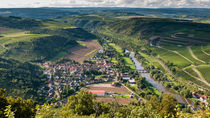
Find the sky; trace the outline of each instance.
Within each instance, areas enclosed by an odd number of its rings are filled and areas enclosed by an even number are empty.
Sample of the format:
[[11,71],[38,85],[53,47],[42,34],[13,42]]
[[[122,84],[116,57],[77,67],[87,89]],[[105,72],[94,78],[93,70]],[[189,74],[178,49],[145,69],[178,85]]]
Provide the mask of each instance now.
[[17,8],[28,7],[26,8],[33,7],[126,7],[145,8],[210,8],[210,0],[0,0],[0,8]]

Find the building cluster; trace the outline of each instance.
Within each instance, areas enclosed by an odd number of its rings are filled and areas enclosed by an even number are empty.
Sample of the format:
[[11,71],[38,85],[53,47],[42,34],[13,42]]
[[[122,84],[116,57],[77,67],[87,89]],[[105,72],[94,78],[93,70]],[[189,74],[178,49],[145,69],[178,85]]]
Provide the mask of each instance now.
[[104,59],[94,58],[98,60],[92,61],[87,61],[82,64],[76,63],[77,62],[70,61],[63,63],[58,63],[46,62],[41,65],[45,68],[43,72],[47,77],[49,79],[48,84],[49,89],[48,94],[49,99],[54,99],[54,98],[58,99],[61,98],[60,96],[63,91],[63,88],[67,87],[69,89],[73,89],[87,85],[100,82],[106,82],[110,80],[111,80],[119,75],[113,68],[118,65],[109,62],[108,60]]

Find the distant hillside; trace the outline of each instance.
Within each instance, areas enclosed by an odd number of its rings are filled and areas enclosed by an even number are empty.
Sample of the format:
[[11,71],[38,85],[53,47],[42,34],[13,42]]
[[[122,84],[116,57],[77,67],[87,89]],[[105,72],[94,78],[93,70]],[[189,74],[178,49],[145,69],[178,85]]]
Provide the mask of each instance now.
[[64,52],[68,52],[69,48],[73,47],[77,45],[78,45],[77,40],[87,40],[96,39],[95,35],[91,34],[84,30],[68,24],[58,22],[51,20],[44,20],[28,19],[16,17],[0,17],[0,31],[1,29],[0,36],[0,55],[4,57],[15,59],[23,62],[30,61],[39,61],[48,60],[55,57],[60,53]]
[[78,27],[84,28],[90,31],[92,31],[96,29],[97,27],[102,26],[106,24],[115,22],[116,20],[116,19],[109,17],[105,17],[97,15],[76,15],[69,17],[64,17],[56,20],[61,21],[65,23],[68,23],[74,25]]
[[210,38],[209,40],[210,34],[210,25],[208,24],[204,24],[194,23],[189,21],[183,20],[170,19],[152,18],[132,18],[134,19],[125,20],[121,22],[109,25],[110,29],[115,32],[118,33],[126,35],[132,36],[141,40],[145,40],[150,41],[155,45],[160,42],[160,44],[165,45],[198,45],[210,43]]

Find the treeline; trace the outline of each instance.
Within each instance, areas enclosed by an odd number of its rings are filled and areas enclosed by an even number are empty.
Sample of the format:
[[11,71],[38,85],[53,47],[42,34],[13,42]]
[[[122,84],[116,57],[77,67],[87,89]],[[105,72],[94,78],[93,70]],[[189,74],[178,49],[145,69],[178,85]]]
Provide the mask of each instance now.
[[148,102],[142,103],[141,102],[133,103],[127,106],[120,105],[116,102],[109,103],[105,103],[97,101],[95,96],[87,91],[81,91],[76,95],[74,95],[68,98],[68,103],[59,108],[55,108],[51,105],[47,105],[39,106],[39,110],[37,112],[37,117],[50,118],[62,118],[66,117],[77,118],[94,118],[92,117],[99,118],[164,118],[162,117],[169,118],[173,117],[176,118],[193,117],[197,117],[199,116],[205,118],[209,117],[209,111],[205,109],[196,112],[191,114],[185,113],[180,111],[181,106],[177,106],[176,99],[172,97],[173,96],[167,94],[162,96],[159,98],[152,96]]
[[78,40],[89,40],[98,38],[94,35],[86,31],[81,28],[70,28],[66,29],[55,29],[57,30],[49,29],[34,29],[30,31],[30,33],[35,34],[48,34],[60,36],[71,39]]
[[7,93],[5,89],[0,88],[0,117],[3,118],[31,118],[35,117],[36,111],[34,102],[31,100],[25,100],[19,97],[18,98],[14,98],[7,96]]
[[47,98],[46,99],[46,94],[44,94],[48,88],[44,87],[47,83],[46,77],[44,76],[42,71],[40,71],[40,67],[27,62],[25,63],[20,62],[15,60],[10,59],[6,59],[0,58],[0,88],[2,88],[7,89],[8,93],[7,94],[11,96],[16,97],[20,96],[23,98],[27,99],[32,98],[35,102],[39,103],[43,103]]
[[26,19],[19,17],[12,16],[8,17],[4,17],[0,16],[0,26],[3,27],[11,28],[20,29],[30,29],[42,26],[42,25],[41,21],[38,21],[34,19]]

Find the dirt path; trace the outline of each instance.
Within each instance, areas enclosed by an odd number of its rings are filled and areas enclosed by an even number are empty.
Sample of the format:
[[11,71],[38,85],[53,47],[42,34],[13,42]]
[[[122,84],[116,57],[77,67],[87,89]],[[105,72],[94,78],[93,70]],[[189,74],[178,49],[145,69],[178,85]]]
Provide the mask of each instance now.
[[210,56],[210,54],[206,52],[205,51],[203,48],[203,46],[201,46],[201,51],[207,55]]
[[[191,84],[187,82],[184,82],[178,79],[170,70],[161,60],[157,59],[154,57],[152,58],[155,60],[160,64],[161,64],[162,67],[174,78],[178,81],[178,82],[183,83],[187,85],[191,86]],[[210,90],[208,89],[196,84],[197,83],[193,83],[193,84],[202,90]],[[200,80],[198,77],[199,81],[200,81]]]
[[173,52],[180,56],[184,58],[188,61],[192,63],[195,63],[189,59],[178,52],[176,51],[171,51]]
[[199,78],[194,76],[188,72],[184,69],[183,70],[184,72],[193,78],[198,80],[207,85],[208,87],[210,84],[209,83],[202,79],[201,80],[202,76],[202,75],[198,73],[200,73],[197,69],[195,70],[192,68],[194,72],[196,72],[199,77]]
[[206,62],[197,58],[194,54],[190,46],[187,47],[192,57],[197,60],[203,63],[207,63]]
[[157,47],[160,48],[161,48],[174,53],[182,57],[191,63],[195,63],[183,55],[176,51],[167,49],[162,47]]
[[200,72],[200,71],[197,70],[195,66],[192,67],[192,68],[194,72],[196,72],[200,79],[200,81],[201,81],[206,84],[206,85],[210,87],[210,85],[205,79]]

